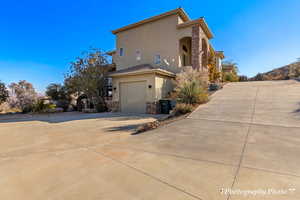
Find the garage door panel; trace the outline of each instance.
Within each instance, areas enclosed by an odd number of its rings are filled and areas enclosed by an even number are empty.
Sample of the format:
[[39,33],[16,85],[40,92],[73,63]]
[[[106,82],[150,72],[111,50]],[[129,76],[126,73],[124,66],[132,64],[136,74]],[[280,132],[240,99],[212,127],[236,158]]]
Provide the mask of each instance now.
[[121,110],[122,112],[133,113],[145,113],[146,111],[146,81],[140,81],[138,82],[130,82],[122,83],[120,84],[121,94],[120,96],[121,100]]

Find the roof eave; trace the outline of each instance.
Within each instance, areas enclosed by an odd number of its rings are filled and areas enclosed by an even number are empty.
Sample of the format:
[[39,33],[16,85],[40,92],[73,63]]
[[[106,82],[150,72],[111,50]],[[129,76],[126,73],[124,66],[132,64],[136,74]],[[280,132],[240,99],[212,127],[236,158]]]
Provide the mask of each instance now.
[[208,38],[211,39],[214,37],[212,32],[208,26],[204,18],[200,18],[200,24],[202,28],[203,28],[205,33],[206,33]]
[[200,18],[195,20],[185,22],[177,25],[177,28],[184,28],[189,27],[194,25],[199,24],[205,33],[207,35],[208,39],[212,39],[214,37],[212,32],[209,28],[203,17]]
[[134,28],[147,23],[151,22],[156,21],[162,18],[176,14],[177,14],[185,21],[189,21],[190,19],[186,12],[182,9],[184,8],[179,8],[157,15],[140,21],[120,28],[112,31],[113,34],[116,34],[120,32]]
[[186,21],[190,21],[191,19],[190,18],[183,8],[179,7],[181,8],[178,8],[178,13],[183,20]]

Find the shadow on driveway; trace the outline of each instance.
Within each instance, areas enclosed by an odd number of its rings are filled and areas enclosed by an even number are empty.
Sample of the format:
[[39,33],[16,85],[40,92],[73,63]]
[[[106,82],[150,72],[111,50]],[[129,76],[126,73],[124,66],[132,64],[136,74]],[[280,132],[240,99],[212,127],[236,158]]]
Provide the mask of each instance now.
[[61,123],[71,121],[81,120],[96,119],[104,119],[110,121],[118,121],[137,120],[151,117],[154,118],[159,118],[162,116],[161,115],[139,114],[114,113],[107,112],[103,113],[91,113],[71,112],[64,112],[66,113],[62,113],[40,114],[4,114],[0,115],[0,124],[3,123],[25,122],[30,121],[38,121],[50,123]]
[[300,114],[300,103],[298,104],[299,106],[299,108],[294,111],[293,113],[299,113]]
[[134,130],[139,126],[142,124],[134,124],[132,125],[128,125],[113,127],[106,129],[106,131],[111,132],[126,131],[130,131]]

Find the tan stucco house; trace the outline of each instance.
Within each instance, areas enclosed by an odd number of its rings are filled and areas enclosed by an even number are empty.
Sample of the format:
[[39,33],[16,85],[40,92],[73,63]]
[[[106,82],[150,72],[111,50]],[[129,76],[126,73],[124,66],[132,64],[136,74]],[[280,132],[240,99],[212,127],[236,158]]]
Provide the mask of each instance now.
[[111,74],[112,80],[112,99],[113,110],[122,112],[145,113],[159,113],[159,100],[167,97],[173,89],[172,79],[176,78],[176,73],[180,72],[185,66],[190,66],[202,72],[207,78],[207,65],[209,52],[211,51],[209,40],[213,38],[213,34],[206,23],[203,17],[192,21],[182,8],[179,8],[120,28],[112,31],[116,38],[116,50],[109,52],[116,67],[116,71]]

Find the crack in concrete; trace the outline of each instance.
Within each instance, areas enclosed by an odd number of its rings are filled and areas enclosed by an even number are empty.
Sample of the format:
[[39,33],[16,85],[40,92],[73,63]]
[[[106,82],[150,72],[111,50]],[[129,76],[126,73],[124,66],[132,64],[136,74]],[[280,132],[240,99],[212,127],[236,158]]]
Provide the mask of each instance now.
[[13,159],[19,159],[32,155],[36,154],[49,153],[61,153],[73,151],[80,150],[85,150],[89,148],[93,148],[103,146],[111,144],[109,143],[105,143],[107,144],[89,145],[85,145],[77,146],[70,148],[65,148],[52,150],[36,151],[32,151],[24,154],[3,156],[4,155],[0,155],[0,163],[2,158],[2,160]]
[[173,154],[167,153],[158,152],[145,150],[143,149],[127,147],[124,147],[112,144],[109,144],[104,146],[108,146],[111,145],[110,149],[114,147],[122,149],[127,149],[139,151],[144,151],[142,152],[154,154],[167,156],[179,158],[187,160],[197,161],[200,162],[205,162],[215,164],[227,166],[237,167],[237,165],[225,163],[217,161],[210,160],[200,159],[193,158],[180,155]]
[[[180,155],[165,153],[150,151],[142,149],[127,147],[118,146],[113,144],[102,145],[104,146],[108,146],[108,148],[112,148],[126,149],[140,151],[144,151],[142,152],[153,154],[166,156],[178,158],[182,159],[195,161],[198,162],[204,162],[214,164],[221,165],[225,166],[238,167],[238,165],[224,163],[216,161],[201,159],[196,159],[189,157],[182,156]],[[241,168],[245,168],[254,170],[258,171],[262,171],[274,174],[281,175],[285,175],[289,176],[298,177],[300,178],[300,175],[293,174],[270,170],[259,168],[245,166],[241,166]],[[95,147],[90,147],[93,148]]]
[[[259,88],[258,86],[256,92],[255,96],[253,108],[252,112],[251,119],[247,132],[245,139],[245,140],[241,154],[240,160],[236,171],[236,174],[235,174],[233,182],[231,186],[231,189],[233,189],[237,179],[237,177],[241,168],[242,163],[244,156],[244,155],[248,141],[248,140],[252,125],[251,123],[252,123],[254,118],[256,107],[257,98],[259,90]],[[227,196],[227,200],[231,199],[231,195],[230,194]]]

